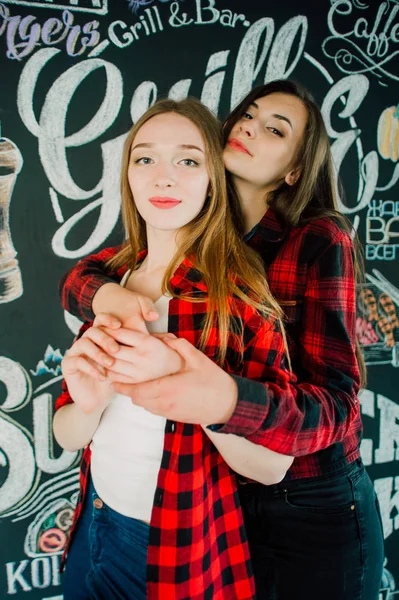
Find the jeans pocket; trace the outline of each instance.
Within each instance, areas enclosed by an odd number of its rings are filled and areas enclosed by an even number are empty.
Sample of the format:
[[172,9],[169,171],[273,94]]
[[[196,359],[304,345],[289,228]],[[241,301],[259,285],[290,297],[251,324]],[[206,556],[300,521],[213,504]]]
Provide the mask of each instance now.
[[352,486],[346,474],[341,476],[329,479],[321,479],[310,484],[299,485],[285,490],[285,501],[286,505],[293,509],[303,513],[310,513],[324,515],[351,515],[355,509],[355,500]]
[[93,564],[100,562],[103,556],[104,546],[104,542],[107,535],[108,525],[108,521],[105,512],[107,511],[103,508],[100,509],[94,508],[92,520],[89,531],[89,542],[91,555]]

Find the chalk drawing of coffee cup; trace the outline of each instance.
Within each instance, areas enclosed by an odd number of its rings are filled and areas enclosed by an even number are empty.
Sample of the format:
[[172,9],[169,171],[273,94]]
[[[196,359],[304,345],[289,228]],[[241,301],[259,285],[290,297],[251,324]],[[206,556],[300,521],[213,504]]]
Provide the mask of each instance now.
[[378,149],[381,156],[385,159],[389,159],[394,162],[398,161],[399,155],[399,105],[386,108],[381,114],[378,123],[377,139],[378,143]]
[[17,177],[23,165],[23,159],[21,153],[16,145],[10,140],[6,138],[0,137],[0,303],[6,303],[16,299],[22,295],[23,289],[21,273],[16,256],[17,254],[12,241],[9,223],[9,212],[12,194]]

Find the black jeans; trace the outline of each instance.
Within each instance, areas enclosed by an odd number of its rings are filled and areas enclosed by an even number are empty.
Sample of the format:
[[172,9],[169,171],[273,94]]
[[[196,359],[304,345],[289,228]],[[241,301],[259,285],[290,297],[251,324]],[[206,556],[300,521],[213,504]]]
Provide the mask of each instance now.
[[377,498],[372,483],[359,459],[335,475],[283,482],[272,486],[256,484],[239,485],[239,491],[248,535],[258,600],[377,600],[382,576],[384,555],[382,525]]

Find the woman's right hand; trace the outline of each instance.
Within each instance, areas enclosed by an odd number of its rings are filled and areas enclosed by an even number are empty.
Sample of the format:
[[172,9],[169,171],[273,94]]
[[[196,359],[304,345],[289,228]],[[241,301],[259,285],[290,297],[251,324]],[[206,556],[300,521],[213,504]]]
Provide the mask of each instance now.
[[83,412],[89,414],[102,406],[104,409],[114,392],[106,375],[106,370],[115,362],[111,355],[119,351],[119,345],[114,339],[103,331],[101,327],[108,327],[112,329],[120,328],[120,321],[109,315],[98,315],[92,325],[72,346],[65,355],[61,364],[63,374],[71,397]]

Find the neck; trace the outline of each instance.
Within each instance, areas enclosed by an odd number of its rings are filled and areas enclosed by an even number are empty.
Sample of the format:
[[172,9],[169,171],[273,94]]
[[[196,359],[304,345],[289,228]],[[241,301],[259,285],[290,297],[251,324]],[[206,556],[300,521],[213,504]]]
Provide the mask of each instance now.
[[177,231],[171,230],[166,231],[155,229],[147,225],[147,256],[143,265],[147,271],[157,271],[161,270],[165,271],[171,262],[177,251],[176,235]]
[[261,220],[268,208],[267,199],[268,190],[264,188],[260,188],[253,185],[245,180],[233,177],[233,182],[239,198],[244,219],[245,233],[247,233]]

